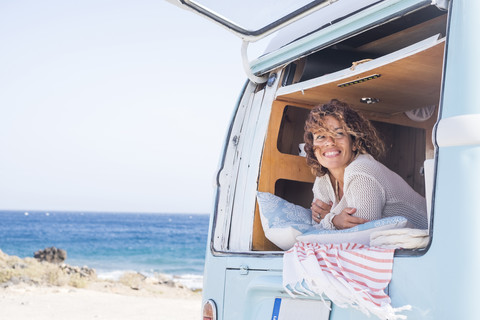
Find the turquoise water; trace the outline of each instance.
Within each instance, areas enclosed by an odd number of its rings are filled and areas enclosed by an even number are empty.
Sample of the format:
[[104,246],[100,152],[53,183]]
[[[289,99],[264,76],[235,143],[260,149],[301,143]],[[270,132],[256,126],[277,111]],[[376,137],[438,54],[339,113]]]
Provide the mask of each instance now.
[[43,212],[24,212],[0,211],[0,249],[5,253],[22,257],[33,257],[34,251],[54,246],[67,251],[67,264],[95,268],[99,277],[114,278],[126,271],[134,271],[149,275],[156,273],[165,273],[173,277],[202,278],[209,220],[209,215],[118,213]]

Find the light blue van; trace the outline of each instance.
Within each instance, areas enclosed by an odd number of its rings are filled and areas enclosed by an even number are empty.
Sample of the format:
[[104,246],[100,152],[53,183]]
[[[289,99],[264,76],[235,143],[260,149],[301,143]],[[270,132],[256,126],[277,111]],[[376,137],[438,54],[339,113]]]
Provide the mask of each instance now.
[[[475,201],[480,198],[480,43],[477,33],[480,28],[480,0],[354,0],[280,1],[229,1],[179,0],[178,4],[205,16],[235,33],[243,40],[242,55],[249,80],[241,92],[227,136],[217,178],[215,207],[211,216],[203,289],[204,319],[230,320],[241,319],[297,319],[289,313],[275,310],[276,302],[284,300],[291,310],[319,310],[312,319],[368,319],[367,315],[353,308],[340,308],[333,303],[330,308],[318,297],[291,298],[282,286],[283,250],[268,239],[258,208],[257,191],[270,193],[308,209],[312,200],[312,175],[299,151],[302,142],[305,117],[313,106],[336,98],[350,103],[371,120],[384,137],[388,148],[385,164],[405,179],[416,191],[425,196],[429,217],[428,245],[420,248],[396,250],[393,266],[393,277],[387,289],[393,308],[411,304],[412,309],[403,313],[410,319],[478,319],[480,300],[480,204]],[[263,55],[248,59],[248,43],[260,41],[265,36],[269,42]]]

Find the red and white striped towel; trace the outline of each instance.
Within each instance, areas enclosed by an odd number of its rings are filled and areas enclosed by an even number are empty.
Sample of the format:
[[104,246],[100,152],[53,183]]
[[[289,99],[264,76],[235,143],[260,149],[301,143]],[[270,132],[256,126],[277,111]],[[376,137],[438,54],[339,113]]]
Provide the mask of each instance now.
[[336,305],[343,308],[350,307],[356,308],[368,315],[371,313],[376,315],[381,319],[406,319],[406,316],[397,314],[396,312],[410,309],[410,306],[394,308],[390,305],[391,300],[384,290],[388,285],[392,276],[393,259],[394,249],[385,249],[352,243],[334,244],[322,244],[298,242],[284,254],[283,269],[283,286],[292,297],[296,294],[305,295],[324,295]]

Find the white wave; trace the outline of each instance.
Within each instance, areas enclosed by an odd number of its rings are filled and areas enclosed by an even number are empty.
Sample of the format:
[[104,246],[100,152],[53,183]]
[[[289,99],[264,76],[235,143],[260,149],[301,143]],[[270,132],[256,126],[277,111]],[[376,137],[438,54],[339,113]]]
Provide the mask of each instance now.
[[109,280],[118,281],[122,275],[123,275],[126,273],[134,272],[136,271],[124,270],[119,270],[107,271],[97,270],[97,277],[100,279],[105,280]]
[[[149,273],[139,272],[146,277],[154,279],[161,278],[167,278],[171,280],[176,283],[178,283],[191,290],[197,291],[198,290],[202,290],[203,286],[203,275],[188,274],[180,275],[163,274],[153,273]],[[137,273],[136,271],[130,270],[119,270],[107,271],[97,270],[97,276],[99,279],[106,280],[118,281],[124,273]]]
[[201,290],[203,287],[203,276],[201,275],[185,274],[187,275],[173,276],[173,281],[179,283],[192,290]]

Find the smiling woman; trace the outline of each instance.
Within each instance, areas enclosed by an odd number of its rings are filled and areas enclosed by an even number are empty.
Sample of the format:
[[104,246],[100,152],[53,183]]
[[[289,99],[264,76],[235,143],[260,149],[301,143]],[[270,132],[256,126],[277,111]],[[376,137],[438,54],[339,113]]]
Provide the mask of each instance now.
[[308,116],[305,127],[305,149],[308,163],[316,177],[313,189],[314,195],[314,202],[312,206],[312,219],[326,229],[341,229],[350,228],[368,221],[386,217],[403,216],[409,220],[410,226],[423,229],[427,228],[426,210],[424,198],[414,191],[402,178],[373,158],[383,155],[384,146],[370,122],[355,111],[347,104],[334,99],[327,103],[313,108]]
[[[334,99],[328,103],[313,109],[310,113],[306,123],[306,131],[304,136],[306,153],[311,155],[307,157],[307,163],[314,171],[314,175],[323,175],[334,168],[321,164],[320,159],[330,159],[338,161],[337,157],[324,157],[320,154],[320,158],[313,154],[325,148],[331,148],[331,141],[335,145],[344,147],[345,149],[341,155],[344,160],[342,164],[344,169],[352,160],[356,153],[368,153],[372,155],[376,158],[382,157],[384,152],[384,145],[378,136],[377,132],[370,122],[356,112],[347,104]],[[328,136],[334,137],[332,141]]]

